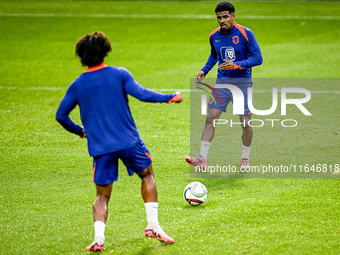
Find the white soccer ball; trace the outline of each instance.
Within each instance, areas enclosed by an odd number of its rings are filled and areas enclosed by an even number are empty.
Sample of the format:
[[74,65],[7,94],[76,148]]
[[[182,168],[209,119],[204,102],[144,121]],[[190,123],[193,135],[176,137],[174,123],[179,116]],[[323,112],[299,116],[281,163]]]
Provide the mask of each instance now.
[[185,188],[183,194],[185,199],[190,205],[194,205],[196,206],[201,204],[206,200],[207,196],[207,189],[202,183],[198,182],[190,182]]

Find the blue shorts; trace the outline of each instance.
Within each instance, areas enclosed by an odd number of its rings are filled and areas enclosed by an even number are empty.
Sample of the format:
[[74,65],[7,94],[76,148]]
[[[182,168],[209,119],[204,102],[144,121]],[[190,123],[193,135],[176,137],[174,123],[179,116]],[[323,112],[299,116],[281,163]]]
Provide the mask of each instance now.
[[[208,108],[222,110],[220,111],[226,112],[227,106],[231,100],[233,103],[233,95],[229,89],[225,88],[215,88],[215,89],[219,96],[221,100],[221,103],[215,93],[212,93],[214,99],[213,98],[209,97]],[[240,116],[248,115],[252,114],[249,109],[248,104],[248,87],[246,86],[239,86],[238,88],[242,90],[244,97],[244,112],[245,113]],[[215,104],[214,100],[215,100],[217,104]]]
[[98,156],[93,157],[93,182],[98,185],[106,185],[118,180],[118,159],[121,159],[126,167],[129,175],[133,175],[133,173],[138,172],[142,172],[152,163],[152,159],[150,154],[143,141],[141,141],[131,148]]

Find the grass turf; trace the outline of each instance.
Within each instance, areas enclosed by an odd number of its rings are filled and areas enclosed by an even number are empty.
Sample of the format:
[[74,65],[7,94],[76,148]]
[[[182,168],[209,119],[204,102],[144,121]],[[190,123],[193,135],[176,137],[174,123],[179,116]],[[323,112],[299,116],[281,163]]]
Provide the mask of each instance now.
[[[54,119],[55,112],[68,86],[84,69],[73,55],[75,42],[81,35],[96,30],[104,31],[112,41],[113,51],[106,60],[107,64],[127,67],[140,83],[151,89],[189,89],[190,81],[205,63],[209,53],[208,35],[218,25],[215,19],[201,19],[195,15],[212,15],[216,2],[134,2],[100,1],[0,1],[1,52],[0,89],[0,158],[3,166],[0,172],[0,254],[88,254],[84,249],[93,239],[92,208],[95,193],[91,178],[91,158],[87,155],[86,142],[64,131]],[[164,230],[177,241],[173,246],[162,246],[155,240],[147,240],[141,235],[146,224],[143,203],[139,192],[140,182],[136,176],[128,178],[122,165],[109,207],[105,252],[115,254],[339,254],[339,179],[190,179],[189,166],[182,160],[190,152],[190,97],[188,92],[183,92],[186,101],[178,105],[166,105],[143,103],[131,98],[131,108],[142,137],[153,156],[160,201],[159,217]],[[322,17],[335,17],[339,14],[340,4],[336,2],[235,2],[239,23],[253,29],[265,59],[263,65],[253,69],[255,78],[339,78],[339,19]],[[308,107],[313,115],[302,128],[291,132],[275,129],[262,133],[258,131],[252,156],[258,162],[269,162],[273,159],[284,164],[290,164],[298,160],[305,163],[303,157],[314,158],[315,163],[333,163],[339,160],[339,94],[313,94]],[[190,207],[181,196],[186,183],[194,180],[202,181],[209,191],[207,202],[199,207]],[[32,17],[28,15],[9,16],[8,13],[127,14],[125,18],[61,16]],[[130,14],[193,15],[188,18],[130,18]],[[308,18],[264,19],[249,18],[249,15],[274,16],[303,16]],[[314,89],[340,91],[339,85]],[[72,118],[79,121],[79,113],[77,109],[72,114]],[[216,67],[208,76],[215,77]],[[271,89],[260,85],[255,89]],[[231,142],[238,147],[237,139]],[[233,131],[236,138],[240,131]],[[302,150],[303,156],[295,153]]]

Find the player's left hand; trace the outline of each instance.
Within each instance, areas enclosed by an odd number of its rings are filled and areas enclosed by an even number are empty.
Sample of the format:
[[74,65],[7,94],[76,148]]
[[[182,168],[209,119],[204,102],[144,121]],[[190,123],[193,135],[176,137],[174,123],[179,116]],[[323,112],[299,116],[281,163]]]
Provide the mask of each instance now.
[[224,60],[225,62],[218,66],[220,67],[217,67],[221,70],[234,70],[234,63],[232,61],[228,60]]
[[183,101],[183,96],[181,92],[176,92],[176,94],[173,98],[168,101],[168,105],[169,104],[173,102],[175,103],[179,103]]

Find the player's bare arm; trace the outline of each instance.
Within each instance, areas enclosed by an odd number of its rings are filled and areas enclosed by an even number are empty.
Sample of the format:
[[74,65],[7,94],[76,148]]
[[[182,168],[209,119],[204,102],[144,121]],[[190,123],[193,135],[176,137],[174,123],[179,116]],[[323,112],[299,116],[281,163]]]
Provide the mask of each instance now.
[[234,65],[233,61],[228,60],[224,60],[225,62],[220,65],[219,64],[219,69],[222,70],[234,70]]

